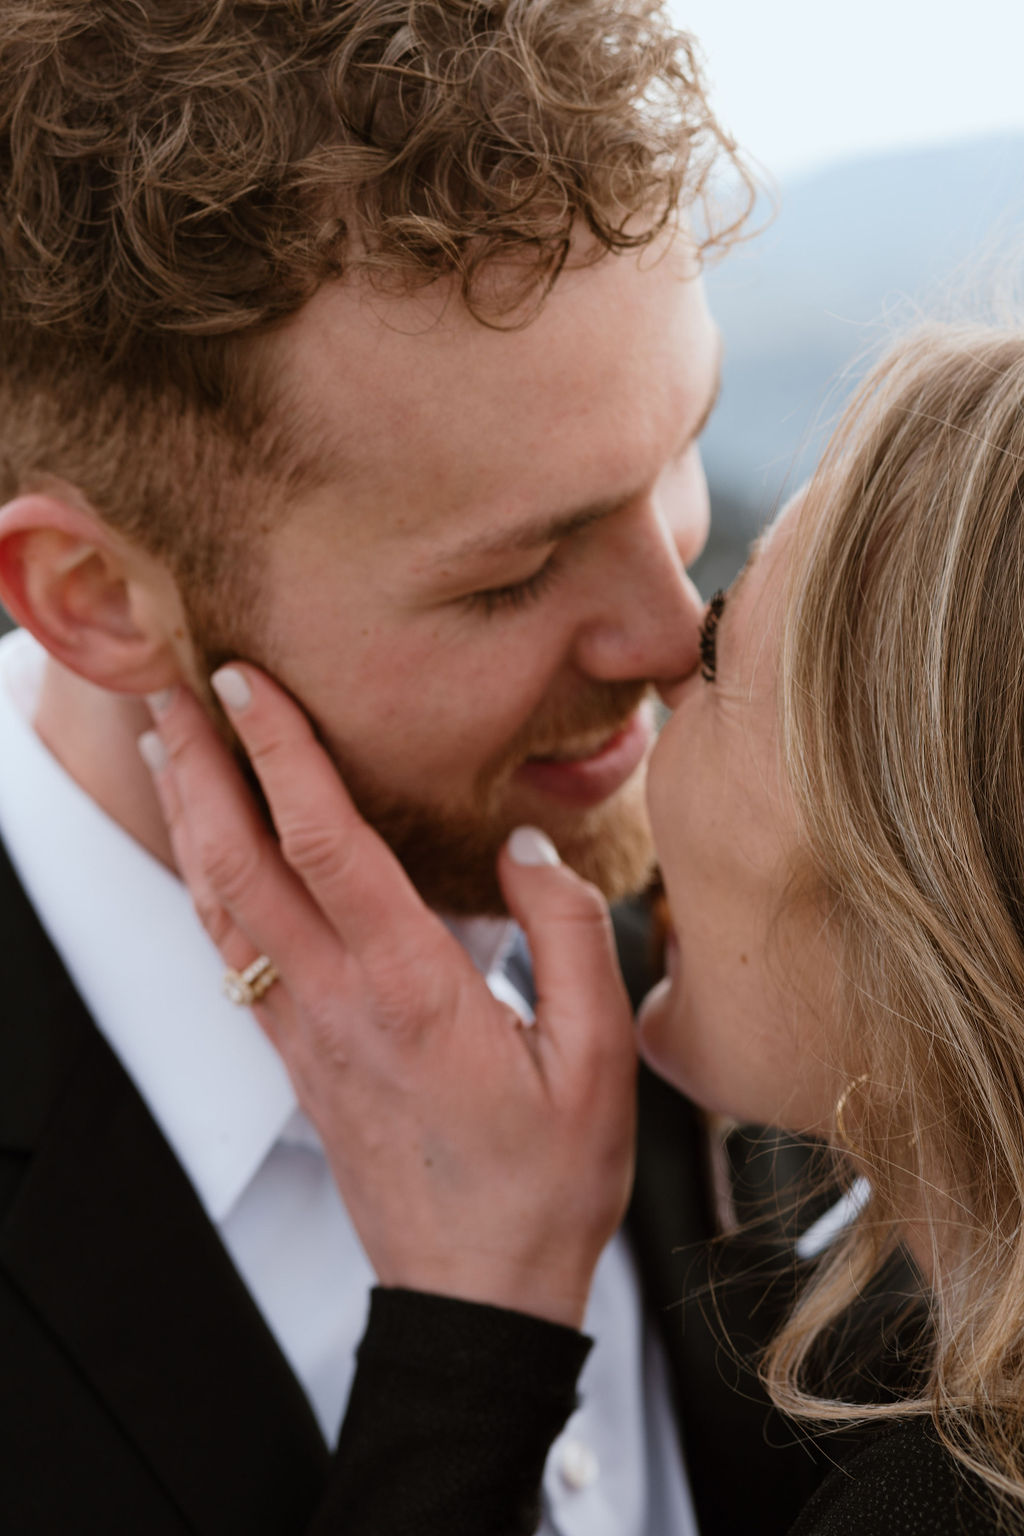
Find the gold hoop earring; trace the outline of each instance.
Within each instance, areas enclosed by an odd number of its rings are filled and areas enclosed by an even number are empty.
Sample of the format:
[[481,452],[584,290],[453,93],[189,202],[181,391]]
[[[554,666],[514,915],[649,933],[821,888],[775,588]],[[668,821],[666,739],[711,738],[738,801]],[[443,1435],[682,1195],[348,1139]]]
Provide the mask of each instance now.
[[862,1156],[861,1150],[849,1137],[845,1124],[845,1111],[852,1094],[859,1088],[869,1081],[869,1074],[865,1073],[850,1080],[838,1098],[833,1113],[836,1137],[846,1151]]

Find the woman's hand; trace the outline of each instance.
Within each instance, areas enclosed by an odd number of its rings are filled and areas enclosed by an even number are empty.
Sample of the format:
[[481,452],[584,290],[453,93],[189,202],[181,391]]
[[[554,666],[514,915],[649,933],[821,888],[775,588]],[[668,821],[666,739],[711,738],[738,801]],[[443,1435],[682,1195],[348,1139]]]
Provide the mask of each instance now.
[[153,703],[161,750],[152,736],[144,740],[179,864],[202,920],[228,966],[241,971],[260,953],[271,957],[279,977],[253,1010],[289,1070],[301,1105],[317,1128],[344,1200],[381,1283],[494,1303],[577,1326],[581,1321],[594,1265],[623,1214],[632,1176],[635,1062],[631,1012],[616,962],[608,910],[599,894],[562,865],[540,833],[517,833],[499,856],[499,877],[510,909],[531,941],[538,997],[536,1025],[525,1029],[511,1008],[499,1002],[440,920],[425,908],[392,853],[360,817],[300,710],[266,676],[246,664],[218,673],[218,691],[259,778],[278,834],[268,831],[230,754],[193,696],[181,687]]

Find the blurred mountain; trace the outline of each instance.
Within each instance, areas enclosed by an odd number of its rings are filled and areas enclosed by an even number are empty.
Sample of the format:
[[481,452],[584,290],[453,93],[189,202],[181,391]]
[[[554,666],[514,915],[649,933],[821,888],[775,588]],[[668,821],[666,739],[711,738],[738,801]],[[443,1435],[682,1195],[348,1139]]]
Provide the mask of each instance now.
[[986,311],[996,289],[1024,292],[1024,136],[982,140],[838,164],[782,189],[778,214],[764,231],[708,268],[709,299],[725,338],[724,393],[702,443],[718,526],[715,547],[708,550],[717,573],[698,573],[707,591],[784,494],[796,487],[813,466],[828,427],[870,353],[915,315],[939,316]]

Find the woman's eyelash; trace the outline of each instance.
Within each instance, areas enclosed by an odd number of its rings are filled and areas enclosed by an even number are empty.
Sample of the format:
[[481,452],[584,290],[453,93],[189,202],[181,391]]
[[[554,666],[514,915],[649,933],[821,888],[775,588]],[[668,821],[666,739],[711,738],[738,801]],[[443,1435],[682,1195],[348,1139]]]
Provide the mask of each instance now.
[[467,607],[482,612],[488,616],[500,610],[521,608],[540,597],[547,589],[558,573],[558,556],[554,552],[534,574],[522,581],[501,587],[486,589],[469,595],[463,600]]
[[724,592],[720,590],[715,592],[709,601],[700,627],[699,642],[701,665],[701,675],[707,682],[714,682],[716,675],[717,628],[725,605],[726,597]]

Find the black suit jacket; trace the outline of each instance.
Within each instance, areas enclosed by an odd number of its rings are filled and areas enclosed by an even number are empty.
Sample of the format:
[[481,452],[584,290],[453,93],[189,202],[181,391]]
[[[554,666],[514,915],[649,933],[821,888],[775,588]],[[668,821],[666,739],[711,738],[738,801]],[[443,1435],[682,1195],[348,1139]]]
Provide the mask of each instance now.
[[[22,1536],[123,1536],[275,1536],[312,1529],[329,1499],[332,1464],[308,1402],[201,1208],[195,1193],[132,1085],[89,1017],[0,849],[0,915],[5,947],[0,1025],[0,1528]],[[641,1139],[636,1193],[629,1219],[647,1304],[662,1324],[697,1508],[705,1536],[783,1532],[823,1473],[821,1465],[767,1409],[753,1378],[726,1368],[718,1330],[707,1326],[704,1308],[678,1305],[710,1227],[698,1122],[690,1106],[647,1074],[641,1085]],[[747,1317],[747,1296],[738,1290],[728,1304]]]

